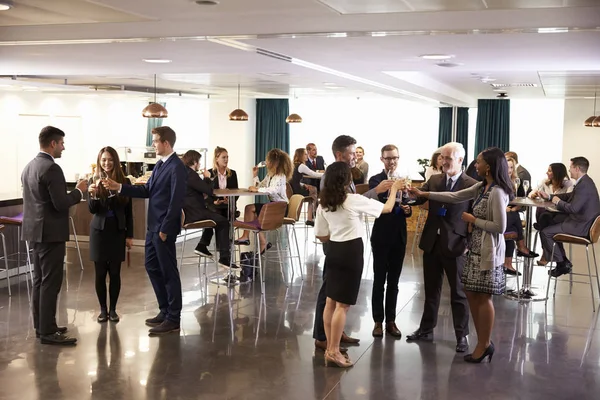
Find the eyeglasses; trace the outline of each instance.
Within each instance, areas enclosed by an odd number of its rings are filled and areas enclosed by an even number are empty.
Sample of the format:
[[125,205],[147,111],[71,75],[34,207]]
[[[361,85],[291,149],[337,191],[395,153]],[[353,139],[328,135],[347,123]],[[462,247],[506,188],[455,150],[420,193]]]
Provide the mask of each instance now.
[[398,161],[399,159],[399,157],[386,157],[382,159],[386,162]]

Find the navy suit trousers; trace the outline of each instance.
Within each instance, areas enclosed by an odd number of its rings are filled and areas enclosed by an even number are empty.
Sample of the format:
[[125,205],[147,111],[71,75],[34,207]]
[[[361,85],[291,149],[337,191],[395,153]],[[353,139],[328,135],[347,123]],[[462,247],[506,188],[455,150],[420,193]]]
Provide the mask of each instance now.
[[160,311],[166,319],[176,323],[180,323],[182,304],[182,291],[179,271],[177,267],[177,263],[175,243],[176,237],[173,235],[169,235],[166,241],[162,241],[158,233],[148,231],[146,236],[145,249],[145,264],[146,270],[156,295]]

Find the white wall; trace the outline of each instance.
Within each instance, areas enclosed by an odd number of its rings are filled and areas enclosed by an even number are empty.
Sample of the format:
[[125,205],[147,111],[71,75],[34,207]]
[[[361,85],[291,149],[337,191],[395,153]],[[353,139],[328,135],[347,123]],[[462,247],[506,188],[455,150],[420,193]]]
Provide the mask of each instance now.
[[[571,158],[578,156],[584,156],[589,160],[590,164],[589,174],[599,185],[600,179],[600,128],[584,127],[583,122],[593,114],[594,100],[566,100],[564,111],[564,124],[563,128],[564,134],[562,138],[562,151],[561,155],[562,161],[568,168]],[[600,114],[597,110],[596,115]]]
[[439,112],[437,108],[391,98],[384,99],[326,98],[302,98],[290,100],[290,112],[297,113],[304,119],[301,124],[292,124],[290,131],[290,150],[292,154],[296,148],[304,147],[311,142],[316,144],[320,155],[329,163],[334,161],[331,145],[335,137],[344,134],[353,136],[365,150],[365,159],[369,164],[369,176],[378,173],[384,167],[379,159],[381,147],[387,144],[395,144],[400,150],[400,168],[412,170],[413,175],[420,170],[416,160],[420,158],[430,158],[437,147]]

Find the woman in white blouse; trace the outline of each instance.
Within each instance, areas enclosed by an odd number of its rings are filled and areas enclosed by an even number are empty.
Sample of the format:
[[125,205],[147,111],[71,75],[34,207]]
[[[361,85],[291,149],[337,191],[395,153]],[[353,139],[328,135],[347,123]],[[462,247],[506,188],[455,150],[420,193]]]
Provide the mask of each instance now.
[[430,163],[430,166],[427,167],[425,171],[425,181],[428,181],[431,176],[443,173],[442,167],[443,157],[439,148],[432,156]]
[[[540,197],[540,192],[544,192],[549,195],[565,193],[571,192],[573,189],[573,182],[568,177],[566,166],[562,163],[554,163],[550,164],[546,173],[548,179],[540,183],[538,189],[530,193],[529,198],[536,199]],[[537,227],[541,230],[543,227],[544,214],[550,212],[542,208],[537,208],[536,215]],[[543,266],[548,264],[543,255],[537,263],[538,265]]]
[[[268,193],[269,201],[274,202],[284,201],[288,202],[286,187],[287,181],[291,178],[293,170],[291,159],[288,154],[280,149],[272,149],[267,153],[266,160],[267,176],[261,181],[259,181],[258,174],[258,166],[253,167],[253,177],[254,185],[249,188],[249,191],[255,192]],[[259,203],[246,205],[244,213],[244,222],[250,222],[255,221],[258,217],[262,208],[263,204]],[[234,242],[238,245],[249,245],[249,231],[245,231],[239,239]],[[267,246],[265,235],[260,233],[260,250],[261,254],[266,250]]]
[[316,179],[320,179],[324,173],[311,170],[306,164],[308,157],[307,152],[305,148],[299,148],[295,150],[293,162],[294,168],[293,174],[290,183],[294,194],[299,194],[313,198],[313,202],[309,204],[306,224],[310,226],[314,225],[313,217],[314,215],[314,208],[317,202],[317,189],[315,186],[302,182],[305,176]]
[[354,364],[340,352],[339,346],[349,307],[355,304],[358,296],[364,262],[363,258],[364,248],[362,237],[364,230],[363,222],[365,214],[377,218],[383,213],[391,212],[395,203],[397,191],[404,188],[404,181],[396,181],[385,204],[348,191],[351,181],[350,167],[344,162],[335,162],[328,167],[320,197],[320,204],[317,210],[315,226],[315,236],[323,242],[329,242],[325,261],[326,303],[323,319],[327,341],[327,348],[325,356],[327,366],[331,363],[343,368],[349,367]]

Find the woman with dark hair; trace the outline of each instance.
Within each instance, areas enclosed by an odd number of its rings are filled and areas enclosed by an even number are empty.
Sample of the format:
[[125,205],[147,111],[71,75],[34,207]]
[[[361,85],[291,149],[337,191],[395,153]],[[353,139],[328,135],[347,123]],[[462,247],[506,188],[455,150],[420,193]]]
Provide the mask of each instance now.
[[478,343],[473,353],[466,355],[463,360],[472,363],[479,363],[487,358],[491,361],[495,349],[491,337],[495,316],[495,311],[491,296],[503,294],[505,285],[505,277],[503,269],[505,250],[505,243],[502,236],[506,228],[506,208],[510,200],[514,195],[514,189],[509,177],[507,162],[503,152],[498,148],[487,148],[478,155],[476,165],[477,173],[485,180],[469,188],[456,192],[422,192],[417,189],[411,189],[412,194],[441,202],[456,203],[473,200],[472,213],[463,213],[462,219],[470,225],[467,260],[463,270],[462,278],[471,313],[478,336]]
[[[121,196],[107,189],[99,183],[101,179],[108,178],[122,184],[131,184],[123,173],[117,152],[111,147],[104,147],[99,151],[97,159],[97,174],[94,178],[95,182],[89,186],[88,195],[88,208],[93,215],[90,225],[90,235],[89,240],[90,260],[95,263],[95,287],[101,310],[96,320],[101,323],[108,321],[119,322],[119,317],[116,311],[116,307],[121,285],[120,272],[122,263],[125,259],[126,254],[125,249],[132,247],[133,229],[132,204],[130,198]],[[107,301],[106,278],[108,274],[110,278],[109,294],[110,302],[110,308],[107,307]]]
[[289,182],[292,188],[294,194],[302,194],[300,195],[311,197],[313,201],[308,207],[306,224],[310,226],[314,226],[314,211],[317,200],[317,188],[314,186],[303,182],[304,175],[312,178],[319,179],[322,177],[323,173],[317,172],[312,170],[306,166],[306,162],[308,159],[308,155],[305,148],[299,148],[295,150],[293,159],[294,169],[292,177]]
[[442,167],[443,157],[441,154],[440,148],[433,153],[431,158],[430,165],[426,168],[425,173],[425,181],[428,181],[431,176],[434,175],[443,173]]
[[[573,182],[569,179],[566,166],[562,163],[554,163],[550,164],[546,173],[548,179],[540,183],[537,190],[532,191],[529,195],[530,198],[535,199],[541,198],[540,192],[549,195],[553,195],[557,194],[568,193],[573,190]],[[550,212],[543,208],[537,208],[536,213],[536,229],[540,230],[544,227],[552,223],[550,217]],[[542,257],[537,261],[537,265],[544,266],[548,263],[543,254]]]
[[339,347],[347,312],[350,306],[356,304],[363,267],[363,252],[364,248],[362,237],[364,230],[363,222],[365,214],[377,218],[383,213],[391,212],[395,203],[397,191],[404,189],[404,181],[396,181],[385,204],[377,200],[369,199],[361,195],[348,193],[348,189],[351,183],[351,171],[347,163],[339,161],[328,166],[317,212],[315,227],[315,236],[323,242],[329,242],[325,261],[326,301],[323,319],[327,341],[327,348],[325,356],[327,366],[331,363],[343,368],[353,366],[352,362],[341,354]]

